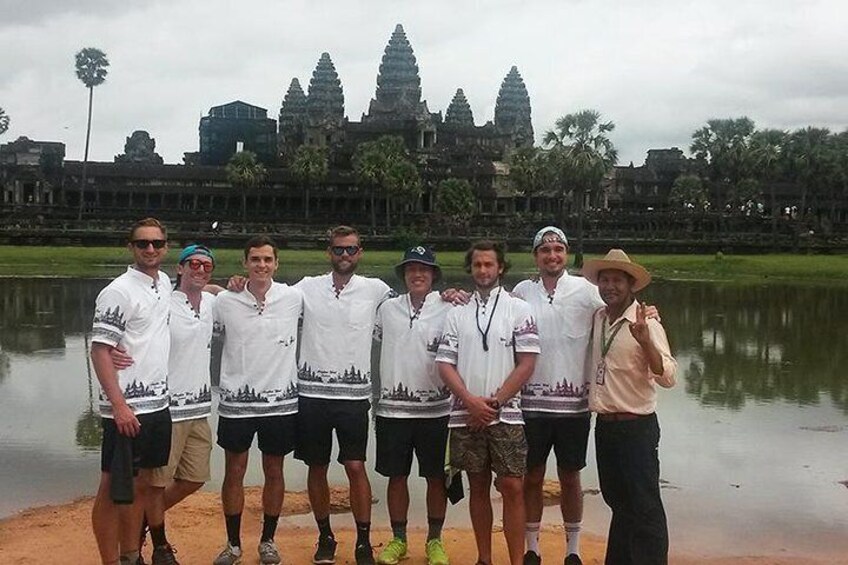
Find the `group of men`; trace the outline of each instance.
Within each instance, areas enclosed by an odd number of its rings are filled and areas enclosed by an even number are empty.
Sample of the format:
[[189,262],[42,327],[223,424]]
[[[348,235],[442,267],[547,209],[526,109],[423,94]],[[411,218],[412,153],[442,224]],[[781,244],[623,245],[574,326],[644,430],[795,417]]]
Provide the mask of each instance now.
[[[211,249],[190,244],[179,254],[176,289],[159,269],[168,249],[165,228],[153,218],[136,223],[128,239],[135,263],[101,292],[96,303],[91,354],[100,384],[104,435],[100,485],[91,517],[103,563],[144,563],[139,550],[149,528],[155,565],[177,563],[164,526],[165,511],[209,481],[211,391],[209,365],[213,327],[223,340],[216,440],[226,454],[221,495],[228,540],[214,565],[240,564],[244,552],[240,532],[249,449],[256,435],[264,472],[262,533],[257,550],[261,564],[282,562],[274,537],[284,495],[283,459],[290,452],[308,465],[308,495],[319,532],[313,563],[334,563],[337,545],[330,523],[328,472],[335,430],[340,462],[349,478],[351,508],[356,524],[355,562],[375,563],[370,539],[371,487],[365,466],[370,402],[372,336],[380,345],[380,393],[376,403],[376,472],[388,478],[387,504],[393,533],[375,562],[392,565],[407,557],[408,478],[414,454],[427,485],[427,560],[430,565],[449,564],[441,534],[446,512],[450,470],[466,471],[470,492],[469,507],[480,564],[492,564],[492,474],[503,499],[503,528],[512,565],[540,563],[539,534],[546,463],[551,449],[556,453],[566,537],[566,565],[578,564],[582,508],[581,470],[585,465],[591,410],[597,412],[596,437],[601,490],[613,513],[606,563],[665,563],[668,546],[665,516],[660,499],[655,385],[673,386],[676,366],[655,310],[637,303],[634,294],[651,280],[646,271],[618,250],[584,266],[584,279],[566,273],[568,241],[560,228],[543,227],[532,241],[538,276],[506,291],[500,283],[509,266],[501,244],[476,241],[465,254],[474,292],[432,290],[442,273],[433,252],[422,245],[408,249],[395,269],[408,291],[398,297],[384,281],[355,274],[363,250],[357,230],[342,225],[331,230],[327,249],[331,272],[289,285],[273,281],[279,262],[276,244],[265,236],[251,238],[244,250],[245,279],[230,280],[230,291],[208,284],[216,263]],[[121,438],[131,438],[135,493],[133,505],[116,505],[110,496],[115,457]]]

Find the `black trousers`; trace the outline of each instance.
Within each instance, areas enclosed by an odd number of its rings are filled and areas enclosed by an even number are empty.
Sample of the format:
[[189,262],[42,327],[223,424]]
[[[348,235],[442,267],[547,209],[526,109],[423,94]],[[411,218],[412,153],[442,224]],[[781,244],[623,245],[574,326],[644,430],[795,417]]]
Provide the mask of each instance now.
[[604,500],[613,512],[607,541],[606,565],[666,565],[668,561],[668,534],[666,517],[660,495],[658,447],[660,432],[656,414],[625,421],[596,421],[595,435],[597,462],[600,486]]

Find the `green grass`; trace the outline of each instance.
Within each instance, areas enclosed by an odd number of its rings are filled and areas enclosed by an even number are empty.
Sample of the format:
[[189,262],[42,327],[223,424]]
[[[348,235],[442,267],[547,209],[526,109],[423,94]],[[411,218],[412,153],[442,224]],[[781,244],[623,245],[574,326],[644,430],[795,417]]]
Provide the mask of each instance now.
[[641,263],[658,279],[707,280],[749,282],[788,281],[811,282],[833,282],[844,283],[848,282],[848,255],[801,255],[776,254],[770,255],[639,255],[633,257]]
[[[773,281],[829,282],[844,283],[848,281],[848,256],[844,255],[670,255],[635,255],[631,258],[642,264],[658,279],[729,281],[759,283]],[[28,247],[0,246],[0,276],[110,277],[123,272],[131,257],[124,248],[70,247]],[[281,271],[288,280],[304,274],[316,274],[327,271],[327,257],[323,250],[281,250],[280,255]],[[360,267],[363,273],[381,275],[390,272],[401,256],[401,251],[366,251]],[[215,275],[219,278],[242,272],[240,250],[227,249],[216,252],[218,266]],[[461,275],[464,252],[440,252],[438,258],[444,270],[455,277]],[[527,274],[535,269],[530,253],[513,253],[508,256],[514,273]],[[165,263],[165,270],[172,272],[177,255],[172,249]]]

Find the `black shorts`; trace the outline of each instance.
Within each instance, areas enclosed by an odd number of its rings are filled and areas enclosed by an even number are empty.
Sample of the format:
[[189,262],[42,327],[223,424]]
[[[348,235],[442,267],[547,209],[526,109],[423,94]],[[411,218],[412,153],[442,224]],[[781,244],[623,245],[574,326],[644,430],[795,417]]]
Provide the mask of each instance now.
[[432,418],[390,418],[377,416],[376,421],[376,472],[387,477],[409,476],[414,450],[417,459],[420,477],[432,478],[444,476],[444,470],[448,431],[448,417]]
[[529,469],[545,464],[552,447],[555,453],[558,467],[570,471],[577,471],[583,469],[586,465],[586,457],[590,427],[590,418],[588,414],[571,417],[549,416],[535,417],[525,417],[525,432],[528,444],[528,452],[527,465]]
[[[171,418],[169,409],[165,408],[156,412],[143,414],[136,416],[141,426],[139,434],[132,439],[133,469],[133,474],[137,475],[139,469],[153,469],[167,465],[169,457],[171,444]],[[103,432],[101,455],[101,471],[110,472],[111,463],[115,450],[116,440],[118,433],[116,425],[113,418],[101,418],[101,424]]]
[[243,453],[248,451],[253,441],[254,435],[258,436],[258,445],[260,452],[267,455],[284,456],[294,449],[297,421],[296,415],[265,416],[238,418],[219,417],[217,433],[217,444],[227,451],[235,453]]
[[369,400],[333,400],[305,397],[299,397],[298,430],[295,454],[295,458],[303,461],[308,465],[329,465],[332,448],[332,433],[335,428],[339,449],[338,462],[353,461],[365,461],[368,435],[368,412],[370,405]]

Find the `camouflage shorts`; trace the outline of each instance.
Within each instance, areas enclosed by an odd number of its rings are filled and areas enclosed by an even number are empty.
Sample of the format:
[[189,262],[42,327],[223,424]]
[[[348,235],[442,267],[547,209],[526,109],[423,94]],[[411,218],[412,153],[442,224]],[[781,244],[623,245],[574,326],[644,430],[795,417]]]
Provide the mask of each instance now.
[[526,473],[527,445],[523,425],[498,423],[490,426],[479,432],[473,432],[466,428],[450,428],[450,465],[471,473],[494,471],[497,476],[522,476]]

